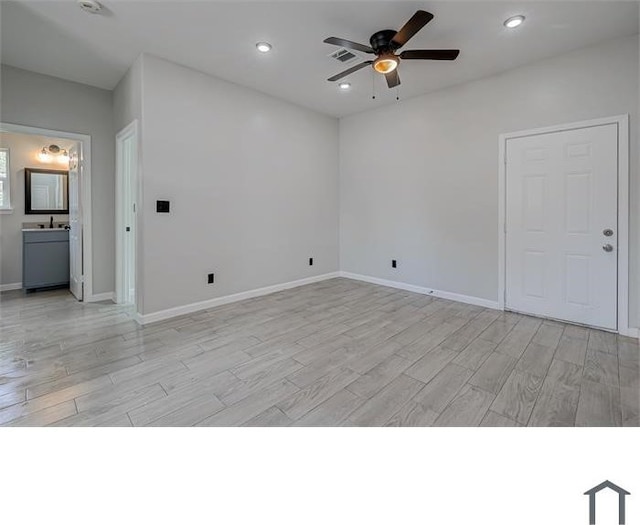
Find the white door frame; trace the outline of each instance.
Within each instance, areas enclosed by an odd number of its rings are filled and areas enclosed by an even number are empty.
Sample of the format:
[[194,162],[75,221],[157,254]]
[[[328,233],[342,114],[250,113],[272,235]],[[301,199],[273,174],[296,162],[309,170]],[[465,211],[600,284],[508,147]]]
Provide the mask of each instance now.
[[[116,231],[116,265],[115,302],[119,304],[123,302],[123,299],[126,295],[125,284],[123,281],[123,263],[124,241],[122,218],[124,210],[121,196],[122,180],[121,151],[122,143],[126,138],[134,137],[136,146],[136,155],[139,159],[138,136],[138,124],[137,118],[117,133],[116,138],[116,170],[115,189],[116,221],[115,225]],[[134,226],[134,233],[136,237],[136,242],[134,246],[134,269],[136,292],[134,295],[134,305],[137,305],[137,289],[139,285],[138,281],[137,262],[137,250],[138,234],[137,221],[138,203],[139,199],[137,194],[135,201],[136,209],[136,223]],[[138,169],[136,169],[135,178],[135,183],[136,191],[138,188],[139,176]],[[136,167],[139,168],[139,163],[136,158]]]
[[0,122],[0,131],[33,135],[42,135],[69,139],[81,143],[81,160],[83,169],[82,174],[80,204],[82,210],[83,240],[83,282],[84,286],[83,295],[83,301],[88,302],[104,300],[104,293],[94,297],[93,290],[92,240],[91,168],[91,136],[89,135],[16,124]]
[[618,129],[618,259],[617,317],[618,334],[638,337],[638,329],[629,327],[629,169],[629,116],[626,114],[547,127],[499,134],[499,171],[498,186],[499,208],[499,226],[498,303],[499,309],[504,310],[506,302],[506,159],[507,141],[510,139],[604,125],[609,124],[616,124]]

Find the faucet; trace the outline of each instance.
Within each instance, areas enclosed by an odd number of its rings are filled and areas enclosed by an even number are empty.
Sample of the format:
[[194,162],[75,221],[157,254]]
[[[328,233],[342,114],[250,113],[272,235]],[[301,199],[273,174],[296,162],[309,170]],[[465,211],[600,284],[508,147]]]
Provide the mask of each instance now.
[[53,216],[51,216],[50,219],[49,228],[52,229],[53,229],[54,225],[53,227]]

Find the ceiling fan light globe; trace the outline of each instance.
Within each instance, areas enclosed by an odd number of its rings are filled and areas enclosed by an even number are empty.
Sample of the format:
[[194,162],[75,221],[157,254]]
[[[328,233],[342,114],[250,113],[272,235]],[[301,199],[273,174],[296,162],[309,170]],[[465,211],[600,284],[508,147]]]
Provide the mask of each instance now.
[[378,72],[382,74],[387,74],[393,71],[397,68],[398,64],[397,58],[389,56],[382,56],[375,60],[373,64],[373,68]]

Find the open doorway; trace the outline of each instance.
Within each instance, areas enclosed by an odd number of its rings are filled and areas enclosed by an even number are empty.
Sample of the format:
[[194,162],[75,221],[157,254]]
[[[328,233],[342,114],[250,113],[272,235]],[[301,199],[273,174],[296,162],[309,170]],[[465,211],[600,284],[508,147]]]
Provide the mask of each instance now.
[[[7,148],[8,172],[3,189],[2,230],[2,281],[0,290],[25,289],[35,289],[67,285],[78,300],[92,300],[91,213],[91,187],[90,137],[86,135],[0,122],[0,131],[4,139],[11,140],[12,147]],[[61,207],[38,204],[45,196],[45,185],[42,181],[46,175],[64,177],[64,196]],[[44,254],[56,253],[55,261],[50,264],[42,264]],[[25,266],[25,255],[33,255],[31,263]],[[38,233],[39,228],[54,234],[43,238],[44,232]],[[30,172],[32,181],[28,188],[26,172]],[[57,202],[53,191],[51,203]],[[33,245],[26,246],[27,236]]]
[[136,215],[138,179],[138,142],[137,121],[134,121],[118,133],[116,137],[116,303],[136,305],[136,238],[137,234]]

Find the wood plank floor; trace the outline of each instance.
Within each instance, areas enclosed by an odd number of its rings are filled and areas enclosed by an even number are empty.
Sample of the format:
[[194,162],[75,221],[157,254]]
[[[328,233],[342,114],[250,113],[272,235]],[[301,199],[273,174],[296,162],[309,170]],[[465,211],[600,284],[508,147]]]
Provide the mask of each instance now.
[[603,332],[454,302],[345,279],[326,281],[141,327],[132,320],[129,309],[106,303],[86,304],[76,302],[66,290],[25,295],[19,291],[0,294],[0,425],[17,426],[572,426],[638,426],[640,409],[639,354],[638,341]]

